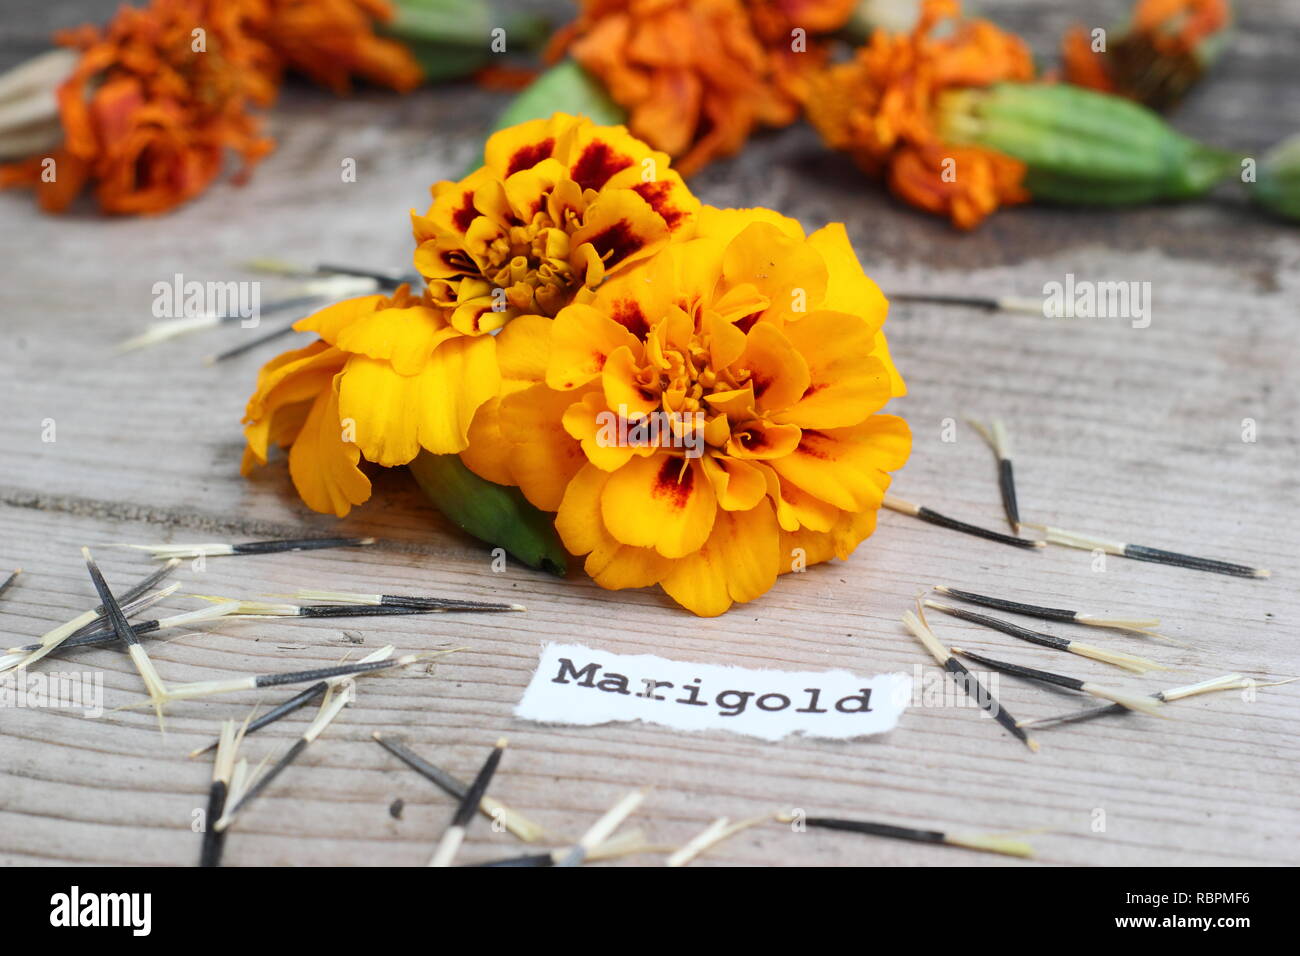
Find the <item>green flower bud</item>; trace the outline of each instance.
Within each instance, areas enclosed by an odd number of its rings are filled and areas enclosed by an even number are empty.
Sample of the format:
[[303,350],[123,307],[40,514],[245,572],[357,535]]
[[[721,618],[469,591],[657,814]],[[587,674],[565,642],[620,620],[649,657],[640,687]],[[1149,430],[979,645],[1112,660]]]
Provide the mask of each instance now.
[[483,479],[467,468],[457,454],[437,455],[422,451],[408,466],[423,492],[442,513],[464,531],[492,545],[500,547],[528,566],[563,576],[567,569],[567,554],[553,525],[554,516],[541,511],[528,502],[518,488],[502,486]]
[[1191,198],[1202,195],[1237,167],[1236,155],[1207,147],[1179,134],[1153,111],[1127,100],[1068,85],[1000,84],[985,88],[969,88],[944,94],[939,103],[940,136],[955,145],[975,145],[995,150],[1024,162],[1028,167],[1024,185],[1035,199],[1084,204],[1127,204]]

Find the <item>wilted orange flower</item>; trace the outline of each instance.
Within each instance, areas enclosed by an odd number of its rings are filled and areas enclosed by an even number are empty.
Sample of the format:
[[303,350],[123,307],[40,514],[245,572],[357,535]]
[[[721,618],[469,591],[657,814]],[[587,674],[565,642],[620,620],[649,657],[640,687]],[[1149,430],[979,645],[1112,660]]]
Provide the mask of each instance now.
[[395,11],[389,0],[239,0],[250,5],[250,30],[270,46],[285,68],[302,73],[321,85],[339,93],[348,92],[353,76],[403,92],[413,89],[422,82],[422,70],[402,43],[375,35],[373,23],[391,20]]
[[[552,55],[564,50],[601,81],[613,99],[628,112],[631,132],[672,156],[683,175],[690,175],[713,159],[737,151],[757,125],[785,126],[798,116],[802,76],[820,54],[814,34],[839,28],[847,19],[854,5],[848,0],[618,0],[583,0],[580,16],[553,40]],[[806,31],[802,37],[791,36],[795,27]]]
[[[885,178],[894,194],[919,207],[947,216],[960,228],[971,228],[1000,205],[1027,201],[1029,195],[1021,186],[1024,164],[1003,154],[975,147],[957,148],[944,144],[936,129],[936,105],[940,94],[949,89],[1032,79],[1034,66],[1025,43],[984,20],[961,20],[958,0],[925,0],[919,21],[910,34],[891,34],[878,29],[850,63],[834,66],[814,78],[807,105],[809,119],[831,147],[849,152],[867,173]],[[933,35],[941,21],[953,19],[952,31],[938,38]]]
[[1072,84],[1133,99],[1160,110],[1178,102],[1216,56],[1232,19],[1228,0],[1138,0],[1126,31],[1109,39],[1104,50],[1094,50],[1091,32],[1082,26],[1072,27],[1063,37],[1062,48],[1065,77]]
[[419,81],[419,68],[401,45],[374,37],[370,17],[387,14],[387,6],[377,0],[153,0],[147,8],[122,7],[104,29],[87,25],[59,35],[58,41],[81,51],[76,67],[57,92],[64,144],[51,154],[0,168],[0,187],[21,185],[36,188],[43,209],[63,211],[90,182],[100,206],[108,213],[141,214],[164,212],[202,193],[221,172],[228,149],[243,159],[242,176],[273,147],[272,141],[260,135],[260,122],[248,110],[271,103],[283,68],[298,68],[334,87],[345,87],[350,72],[404,89]]
[[872,530],[890,475],[905,463],[911,438],[905,422],[879,410],[905,391],[881,331],[888,305],[876,285],[864,275],[841,226],[831,225],[807,237],[799,224],[769,211],[703,209],[697,239],[672,243],[648,261],[603,283],[588,301],[567,306],[552,322],[536,317],[516,319],[497,336],[503,398],[479,409],[462,460],[491,482],[518,485],[531,504],[556,514],[556,526],[568,550],[586,557],[586,571],[603,587],[614,589],[660,585],[677,603],[708,617],[765,593],[781,573],[849,554]]
[[484,165],[459,182],[443,181],[433,187],[434,200],[426,215],[412,215],[417,245],[414,266],[427,280],[433,302],[452,310],[451,324],[466,334],[490,333],[518,315],[537,314],[553,318],[565,305],[588,294],[607,277],[649,256],[674,237],[691,235],[699,205],[665,156],[629,135],[624,127],[598,127],[588,119],[557,113],[550,118],[530,121],[494,134],[486,144]]
[[[60,37],[82,51],[76,67],[57,92],[65,140],[51,168],[42,157],[6,168],[0,184],[36,186],[42,206],[51,212],[65,209],[89,180],[95,182],[98,204],[110,213],[152,213],[166,210],[202,192],[221,170],[226,148],[238,151],[247,166],[269,151],[271,142],[259,136],[259,122],[247,112],[249,104],[269,102],[273,92],[262,71],[267,49],[241,31],[239,15],[214,10],[206,0],[155,0],[148,9],[121,8],[103,31],[87,26]],[[194,35],[201,23],[206,34]]]

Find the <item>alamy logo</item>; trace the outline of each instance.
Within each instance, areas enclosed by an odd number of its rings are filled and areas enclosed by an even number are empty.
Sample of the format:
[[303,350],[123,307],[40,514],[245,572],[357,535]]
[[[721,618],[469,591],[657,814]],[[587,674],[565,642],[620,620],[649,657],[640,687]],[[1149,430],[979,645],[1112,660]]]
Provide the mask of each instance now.
[[58,893],[51,897],[50,925],[56,927],[130,927],[134,936],[148,936],[151,931],[151,893],[81,893],[78,886],[73,885],[68,893]]
[[151,290],[154,296],[151,312],[156,319],[190,319],[210,317],[240,319],[241,328],[256,328],[260,322],[260,283],[256,281],[186,281],[182,273],[176,273],[171,281],[159,281],[154,283]]
[[1064,282],[1050,281],[1043,285],[1043,315],[1047,318],[1129,318],[1134,329],[1145,329],[1151,325],[1151,283],[1147,281],[1104,281],[1076,280],[1073,273],[1066,273]]
[[0,676],[0,708],[59,709],[81,709],[85,717],[94,719],[103,715],[103,672],[27,672],[22,666]]
[[684,449],[686,458],[696,458],[702,456],[706,418],[704,412],[669,412],[658,410],[638,415],[632,414],[626,405],[620,404],[617,412],[606,410],[597,414],[597,444],[603,447],[667,447]]

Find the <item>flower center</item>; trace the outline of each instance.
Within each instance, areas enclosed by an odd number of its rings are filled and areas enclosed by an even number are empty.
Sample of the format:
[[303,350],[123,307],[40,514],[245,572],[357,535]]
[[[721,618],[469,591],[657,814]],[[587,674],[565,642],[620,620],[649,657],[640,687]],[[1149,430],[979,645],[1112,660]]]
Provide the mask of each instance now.
[[569,260],[570,233],[579,225],[570,210],[566,223],[558,226],[544,209],[537,212],[530,223],[512,225],[488,244],[479,256],[481,274],[496,287],[504,289],[508,303],[521,311],[554,317],[572,298],[572,291],[579,280]]

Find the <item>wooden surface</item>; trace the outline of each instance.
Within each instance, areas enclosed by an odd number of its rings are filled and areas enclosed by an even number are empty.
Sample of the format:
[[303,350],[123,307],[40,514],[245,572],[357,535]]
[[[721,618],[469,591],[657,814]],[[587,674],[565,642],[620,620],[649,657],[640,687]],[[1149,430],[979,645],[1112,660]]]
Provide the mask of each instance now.
[[[1236,671],[1262,679],[1300,675],[1297,495],[1298,232],[1257,215],[1232,188],[1199,205],[1103,213],[1032,207],[1004,212],[973,236],[894,204],[800,127],[759,138],[743,156],[708,169],[693,185],[707,203],[773,206],[813,227],[842,218],[869,273],[886,289],[1040,295],[1044,281],[1076,278],[1151,281],[1154,317],[1146,330],[1122,320],[1066,320],[896,305],[887,330],[912,393],[897,406],[916,432],[914,456],[895,484],[897,494],[995,528],[1002,522],[991,455],[962,419],[999,414],[1013,432],[1023,514],[1058,525],[1271,567],[1271,581],[1241,580],[1111,558],[1099,573],[1085,551],[1018,552],[889,514],[853,558],[783,578],[767,596],[711,621],[690,617],[657,592],[604,592],[576,574],[564,581],[516,567],[495,575],[484,548],[447,527],[400,472],[378,477],[374,499],[342,523],[304,510],[279,462],[248,481],[239,477],[240,415],[256,369],[279,345],[212,369],[201,358],[252,333],[221,330],[115,359],[110,345],[146,325],[156,280],[252,278],[234,265],[254,253],[390,267],[409,260],[408,208],[425,204],[429,184],[464,167],[502,97],[459,86],[399,98],[372,91],[341,101],[309,88],[288,89],[270,121],[279,146],[244,189],[223,185],[166,218],[107,221],[88,213],[49,219],[23,195],[1,194],[0,567],[26,569],[0,606],[6,643],[23,643],[95,603],[77,548],[90,544],[117,588],[143,575],[149,563],[108,544],[344,533],[380,537],[375,549],[213,560],[179,575],[183,591],[251,596],[309,585],[523,601],[526,615],[335,622],[229,622],[150,645],[164,679],[177,682],[324,664],[390,642],[403,651],[463,644],[435,670],[362,678],[357,702],[242,818],[226,844],[229,865],[423,864],[453,809],[449,800],[370,741],[373,730],[402,735],[426,757],[468,777],[500,734],[512,739],[493,792],[564,838],[578,834],[630,787],[654,786],[636,821],[657,844],[680,845],[714,818],[792,809],[958,831],[1042,828],[1032,839],[1042,864],[1300,864],[1300,684],[1179,702],[1169,722],[1134,715],[1042,732],[1035,756],[969,707],[913,707],[890,735],[844,743],[793,739],[771,744],[714,731],[692,735],[639,724],[576,728],[534,726],[511,718],[544,639],[564,638],[623,653],[787,669],[933,670],[897,619],[920,589],[939,582],[1087,610],[1156,615],[1187,648],[1048,625],[1058,633],[1156,657],[1177,670],[1130,680],[1105,665],[1032,647],[935,614],[934,626],[951,643],[1148,692]],[[205,802],[210,765],[184,756],[260,698],[248,695],[174,705],[164,737],[150,714],[132,710],[89,720],[70,710],[0,711],[0,863],[193,864],[200,848],[191,813]],[[1237,43],[1217,74],[1175,117],[1181,128],[1211,141],[1257,151],[1300,126],[1294,67],[1300,11],[1281,0],[1245,4]],[[702,864],[1014,864],[956,849],[771,826],[747,832],[705,856]],[[37,3],[2,47],[5,64],[36,51],[47,29],[96,15],[113,4]],[[986,2],[981,9],[1021,29],[1046,57],[1077,5]],[[121,651],[101,648],[62,657],[57,669],[103,671],[108,708],[140,699],[140,680]],[[1001,700],[1018,717],[1046,716],[1079,707],[1079,698],[1004,679]],[[520,845],[478,822],[461,854],[464,861],[514,854]],[[309,719],[304,712],[249,740],[251,759],[279,753]],[[357,159],[358,182],[339,183],[343,158]],[[1105,3],[1093,18],[1108,24],[1124,4]],[[1258,442],[1241,441],[1244,418],[1257,422]],[[942,441],[944,419],[958,422],[956,442]],[[361,650],[342,639],[343,629],[365,635]]]

